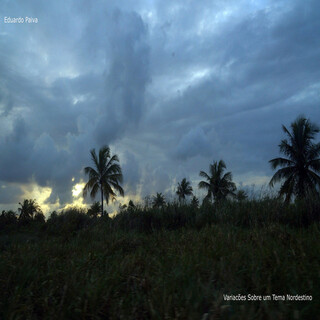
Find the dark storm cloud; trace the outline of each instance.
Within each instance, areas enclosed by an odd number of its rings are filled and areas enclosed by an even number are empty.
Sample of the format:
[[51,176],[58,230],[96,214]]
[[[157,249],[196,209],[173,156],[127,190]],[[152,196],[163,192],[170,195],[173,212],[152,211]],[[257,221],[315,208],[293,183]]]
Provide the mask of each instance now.
[[123,165],[122,166],[122,170],[124,178],[124,184],[126,185],[126,189],[127,193],[131,193],[135,194],[136,192],[137,184],[139,183],[141,175],[141,169],[135,155],[134,154],[127,151],[125,151],[124,156],[125,161]]
[[[90,163],[89,150],[108,143],[121,157],[126,191],[131,194],[141,192],[141,196],[157,192],[170,192],[172,185],[185,176],[197,182],[199,170],[206,170],[211,162],[223,158],[236,177],[248,174],[251,182],[257,177],[272,175],[267,161],[278,154],[278,144],[281,138],[281,124],[289,125],[301,112],[319,123],[320,55],[320,3],[316,1],[214,1],[198,1],[191,4],[184,1],[137,1],[134,6],[125,1],[114,3],[82,1],[48,2],[39,1],[4,1],[0,6],[1,12],[8,16],[32,16],[40,18],[38,25],[4,25],[1,20],[0,43],[0,181],[15,183],[35,182],[42,186],[51,186],[52,193],[48,201],[54,204],[59,197],[61,204],[72,200],[72,186],[83,178],[82,168]],[[1,193],[1,203],[10,195],[7,189]]]
[[[202,46],[194,46],[195,56],[189,56],[189,64],[197,63],[196,59],[203,53],[200,58],[201,63],[204,57],[211,58],[206,65],[200,64],[202,68],[214,69],[210,76],[185,90],[183,94],[164,104],[164,108],[155,117],[162,117],[162,121],[169,123],[174,127],[178,118],[185,123],[186,132],[201,123],[208,132],[208,140],[215,140],[216,152],[212,153],[215,158],[221,156],[231,163],[235,171],[258,170],[270,173],[267,163],[268,159],[276,154],[281,132],[281,123],[289,124],[300,112],[319,120],[319,97],[309,91],[311,86],[319,87],[319,70],[314,67],[320,65],[319,44],[319,10],[316,10],[317,2],[310,2],[306,9],[299,4],[292,8],[287,8],[279,13],[269,10],[261,10],[249,16],[244,15],[235,19],[220,33],[209,35],[207,43]],[[306,41],[298,36],[302,34],[301,25],[305,31],[309,30]],[[311,93],[314,98],[313,103],[307,103]],[[303,13],[298,19],[298,23],[294,25],[295,17]],[[301,99],[295,98],[301,94]],[[279,30],[286,31],[282,34]]]
[[[2,72],[1,93],[2,117],[12,122],[11,130],[4,133],[4,138],[1,142],[0,149],[5,156],[0,159],[0,167],[9,169],[0,171],[1,180],[25,182],[33,179],[39,184],[53,187],[51,199],[54,203],[58,195],[62,202],[71,201],[71,178],[79,175],[85,161],[89,160],[87,154],[93,146],[110,143],[126,131],[130,126],[138,124],[144,104],[144,89],[149,80],[148,59],[147,29],[139,15],[134,12],[124,13],[119,9],[110,7],[110,12],[100,11],[104,18],[98,28],[95,21],[87,21],[95,26],[90,33],[90,25],[84,25],[82,32],[75,35],[79,42],[70,37],[70,42],[59,28],[53,33],[53,24],[62,19],[65,33],[70,35],[76,28],[67,23],[64,8],[53,5],[48,19],[44,19],[42,6],[36,13],[42,17],[43,31],[50,39],[43,39],[43,34],[32,34],[40,40],[36,45],[45,44],[43,51],[50,48],[56,41],[56,47],[62,49],[62,58],[56,51],[48,56],[49,61],[46,74],[39,74],[35,78],[30,71],[23,68],[15,70],[11,67],[5,68],[7,60],[0,64],[6,72]],[[83,41],[100,36],[93,31],[103,29],[105,34],[98,44],[98,50],[103,51],[109,66],[100,65],[98,74],[93,62],[92,71],[85,68],[86,73],[79,75],[76,67],[71,70],[61,71],[62,76],[53,72],[51,68],[59,62],[68,62],[67,55],[72,56],[74,52],[69,52],[72,43],[77,57],[77,48],[82,49]],[[3,50],[3,54],[8,60],[17,47],[21,60],[22,53],[12,36],[8,41],[10,51]],[[19,39],[22,32],[30,38],[30,30],[15,30]],[[86,51],[78,55],[89,64],[91,56],[85,57]],[[73,65],[77,66],[77,62],[69,61]]]
[[182,159],[186,159],[197,155],[210,156],[212,153],[212,148],[208,139],[202,128],[197,127],[192,129],[186,134],[182,137],[174,152],[178,158]]

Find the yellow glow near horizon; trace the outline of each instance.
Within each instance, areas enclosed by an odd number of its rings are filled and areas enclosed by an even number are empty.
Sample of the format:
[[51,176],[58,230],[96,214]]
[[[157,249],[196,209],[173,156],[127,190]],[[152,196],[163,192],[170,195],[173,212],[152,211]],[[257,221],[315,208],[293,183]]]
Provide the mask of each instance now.
[[83,202],[83,198],[81,197],[74,199],[72,203],[67,204],[61,209],[67,209],[72,207],[87,208],[88,206],[84,203]]
[[[74,207],[87,208],[88,206],[88,205],[84,203],[84,200],[82,196],[83,189],[85,185],[85,183],[81,180],[80,182],[75,184],[72,188],[72,193],[73,199],[72,203],[67,204],[63,209],[68,209],[66,208]],[[72,181],[76,180],[73,177]]]
[[34,183],[30,183],[32,184],[23,185],[21,188],[23,192],[23,199],[35,199],[41,208],[44,213],[51,211],[54,206],[55,208],[57,204],[52,204],[46,203],[46,201],[50,196],[52,192],[52,188],[48,187],[42,187]]
[[21,186],[23,193],[21,200],[26,199],[35,199],[41,208],[44,214],[47,215],[51,212],[55,210],[59,210],[64,209],[75,206],[84,208],[88,206],[83,202],[82,193],[83,189],[85,185],[81,180],[80,182],[76,184],[72,187],[72,191],[73,201],[62,207],[58,199],[56,203],[48,203],[46,202],[50,196],[52,192],[52,187],[42,187],[34,183],[25,184]]

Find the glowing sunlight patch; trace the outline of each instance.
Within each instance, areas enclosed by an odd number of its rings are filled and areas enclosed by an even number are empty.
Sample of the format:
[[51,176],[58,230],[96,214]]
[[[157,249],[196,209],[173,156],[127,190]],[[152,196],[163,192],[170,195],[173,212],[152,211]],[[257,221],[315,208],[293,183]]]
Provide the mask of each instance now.
[[21,188],[23,192],[23,194],[22,198],[25,199],[36,199],[37,202],[41,208],[44,213],[45,213],[51,210],[50,204],[46,203],[46,202],[49,197],[50,197],[52,190],[50,187],[42,187],[34,183],[26,185],[23,185]]
[[82,192],[85,185],[84,183],[77,183],[77,184],[73,186],[72,191],[72,196],[75,198],[79,197],[79,194],[80,196]]

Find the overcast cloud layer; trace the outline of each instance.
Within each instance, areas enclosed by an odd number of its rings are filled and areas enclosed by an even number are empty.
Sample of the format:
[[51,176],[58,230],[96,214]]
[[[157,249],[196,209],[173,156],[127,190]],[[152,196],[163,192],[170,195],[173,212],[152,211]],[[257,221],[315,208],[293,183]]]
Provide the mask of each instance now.
[[[278,155],[278,145],[282,137],[281,124],[289,125],[301,113],[320,125],[320,1],[238,1],[109,1],[72,1],[12,0],[1,1],[0,42],[0,206],[16,208],[18,202],[28,195],[35,197],[44,189],[46,195],[43,201],[49,211],[57,203],[61,207],[76,200],[71,189],[78,183],[85,181],[83,167],[90,164],[89,150],[107,144],[119,155],[124,175],[124,188],[128,198],[138,199],[160,191],[170,197],[178,181],[185,177],[192,180],[196,194],[201,195],[197,188],[200,170],[206,171],[213,160],[224,159],[236,182],[243,185],[267,183],[272,174],[268,161]],[[5,17],[38,17],[38,24],[4,24]]]

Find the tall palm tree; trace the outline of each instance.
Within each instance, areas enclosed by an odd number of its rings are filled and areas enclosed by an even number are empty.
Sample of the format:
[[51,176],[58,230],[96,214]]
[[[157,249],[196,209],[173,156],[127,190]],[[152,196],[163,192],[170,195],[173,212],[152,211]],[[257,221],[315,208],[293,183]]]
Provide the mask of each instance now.
[[300,115],[291,125],[291,133],[283,124],[282,128],[288,139],[283,139],[279,145],[280,151],[288,158],[275,158],[269,161],[272,168],[282,167],[273,176],[269,184],[273,187],[276,182],[284,181],[280,188],[279,196],[285,196],[285,201],[289,202],[292,196],[296,196],[299,199],[304,198],[307,194],[315,192],[320,185],[320,177],[318,174],[320,171],[320,143],[312,143],[316,135],[319,131],[319,127]]
[[122,188],[119,183],[122,183],[123,178],[121,168],[119,164],[118,165],[119,159],[117,155],[111,156],[110,152],[110,148],[107,146],[103,146],[99,151],[99,155],[97,155],[94,148],[90,151],[92,160],[94,164],[94,168],[90,167],[86,167],[84,170],[85,174],[89,176],[89,180],[86,184],[83,190],[83,196],[86,198],[87,192],[91,190],[90,197],[94,200],[99,190],[101,195],[101,217],[104,214],[103,207],[104,196],[108,205],[110,197],[114,201],[116,197],[116,190],[122,196],[124,196],[124,192]]
[[208,175],[205,171],[200,171],[200,176],[206,179],[206,181],[199,181],[199,188],[207,190],[207,194],[206,199],[212,199],[215,201],[219,201],[226,198],[228,195],[235,196],[234,191],[237,189],[233,181],[232,183],[232,176],[231,172],[228,172],[223,175],[223,172],[226,166],[223,160],[218,161],[220,162],[214,162],[210,165],[209,169],[210,173]]
[[186,178],[183,178],[180,184],[179,182],[178,185],[176,193],[178,195],[180,204],[183,200],[185,200],[186,195],[187,196],[189,196],[193,195],[193,190],[191,186],[189,181],[186,180]]
[[20,208],[18,208],[18,210],[20,213],[19,219],[22,220],[29,219],[33,219],[34,215],[39,214],[37,213],[42,214],[42,211],[40,207],[37,203],[36,200],[30,199],[25,199],[21,204],[19,201]]
[[157,193],[156,196],[153,197],[153,199],[152,203],[153,207],[163,207],[165,204],[165,199],[163,195],[161,194],[163,193]]

